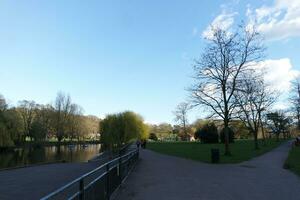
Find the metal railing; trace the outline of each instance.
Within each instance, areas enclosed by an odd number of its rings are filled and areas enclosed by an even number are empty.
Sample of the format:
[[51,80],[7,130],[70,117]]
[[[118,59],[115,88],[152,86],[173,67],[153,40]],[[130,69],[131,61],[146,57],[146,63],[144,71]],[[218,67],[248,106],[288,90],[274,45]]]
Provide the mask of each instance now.
[[65,199],[74,200],[90,200],[101,199],[105,200],[109,199],[113,192],[117,189],[124,179],[128,174],[138,159],[140,150],[136,149],[122,156],[116,158],[108,162],[89,172],[69,183],[46,196],[40,199],[43,200]]

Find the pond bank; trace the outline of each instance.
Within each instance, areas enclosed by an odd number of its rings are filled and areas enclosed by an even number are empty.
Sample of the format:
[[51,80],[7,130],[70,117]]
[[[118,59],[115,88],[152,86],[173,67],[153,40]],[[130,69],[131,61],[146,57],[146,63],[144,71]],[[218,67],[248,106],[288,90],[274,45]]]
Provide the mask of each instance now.
[[38,141],[40,142],[29,141],[18,144],[14,146],[10,146],[0,147],[0,152],[7,151],[9,151],[17,148],[32,147],[37,147],[50,146],[67,145],[77,145],[94,144],[100,144],[100,141],[96,140],[94,141],[60,141],[62,142],[54,141]]

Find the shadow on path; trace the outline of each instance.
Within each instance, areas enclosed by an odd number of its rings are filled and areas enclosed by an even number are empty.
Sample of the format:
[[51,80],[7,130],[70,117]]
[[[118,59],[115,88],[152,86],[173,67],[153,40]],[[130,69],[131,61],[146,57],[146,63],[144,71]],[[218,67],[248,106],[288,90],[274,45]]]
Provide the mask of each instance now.
[[9,170],[0,171],[0,199],[3,200],[15,199],[30,200],[39,199],[44,196],[55,190],[78,177],[94,169],[101,164],[97,162],[91,162],[89,163],[63,163],[44,165],[35,166]]
[[238,164],[228,164],[214,165],[161,154],[146,150],[141,150],[139,162],[125,183],[118,192],[116,199],[121,200],[151,200],[155,199],[170,200],[177,200],[182,199],[197,200],[201,199],[205,200],[209,199],[232,200],[230,199],[243,200],[266,200],[270,199],[275,200],[284,200],[282,199],[296,200],[300,200],[300,178],[282,167],[290,148],[290,142],[287,142],[272,151],[248,161]]

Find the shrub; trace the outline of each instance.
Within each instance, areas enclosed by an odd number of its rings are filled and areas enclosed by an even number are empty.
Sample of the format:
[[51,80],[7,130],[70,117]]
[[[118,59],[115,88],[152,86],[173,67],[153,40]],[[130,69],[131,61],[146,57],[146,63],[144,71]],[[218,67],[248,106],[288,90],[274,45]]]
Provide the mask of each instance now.
[[149,138],[150,139],[156,141],[158,140],[158,138],[155,133],[150,133]]
[[[228,128],[229,134],[229,143],[233,143],[234,141],[234,131],[230,128]],[[220,133],[220,135],[221,143],[225,143],[225,141],[224,128],[223,128]]]
[[211,122],[206,124],[200,128],[195,132],[195,138],[201,140],[201,142],[206,143],[218,143],[219,141],[219,137],[217,128],[214,123]]

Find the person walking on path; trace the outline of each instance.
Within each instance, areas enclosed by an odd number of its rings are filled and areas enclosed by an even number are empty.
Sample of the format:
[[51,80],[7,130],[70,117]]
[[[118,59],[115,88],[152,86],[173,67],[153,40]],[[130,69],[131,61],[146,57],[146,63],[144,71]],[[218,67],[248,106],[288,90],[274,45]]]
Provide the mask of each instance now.
[[138,139],[137,138],[136,145],[139,150],[141,143],[142,142]]

